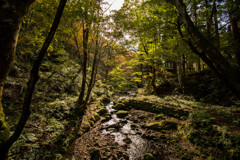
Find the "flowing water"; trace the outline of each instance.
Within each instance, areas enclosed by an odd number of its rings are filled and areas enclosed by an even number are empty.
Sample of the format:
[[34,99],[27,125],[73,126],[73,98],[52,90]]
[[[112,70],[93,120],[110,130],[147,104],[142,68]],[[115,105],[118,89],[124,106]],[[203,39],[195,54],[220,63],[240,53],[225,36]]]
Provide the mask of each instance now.
[[[114,104],[112,103],[114,102],[110,102],[106,107],[106,108],[111,115],[111,119],[108,121],[102,124],[103,131],[101,132],[104,134],[109,134],[114,136],[115,138],[115,142],[119,144],[119,145],[123,145],[127,146],[127,152],[129,155],[129,159],[132,160],[142,160],[144,156],[144,154],[148,152],[150,147],[149,144],[147,140],[142,138],[142,135],[143,131],[139,131],[139,130],[132,127],[131,127],[133,122],[129,120],[126,119],[128,118],[118,118],[116,114],[116,110],[112,108]],[[123,96],[118,99],[126,98],[130,98],[127,96]]]

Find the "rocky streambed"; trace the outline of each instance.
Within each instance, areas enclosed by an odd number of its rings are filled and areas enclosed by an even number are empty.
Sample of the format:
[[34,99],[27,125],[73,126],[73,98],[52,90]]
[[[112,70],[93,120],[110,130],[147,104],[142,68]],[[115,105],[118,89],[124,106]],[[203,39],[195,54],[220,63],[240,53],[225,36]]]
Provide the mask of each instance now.
[[189,113],[189,111],[178,106],[161,104],[157,105],[146,100],[142,101],[126,97],[123,97],[114,102],[110,102],[100,109],[100,113],[103,115],[100,121],[97,122],[89,132],[83,135],[75,142],[74,159],[87,160],[85,159],[98,160],[102,159],[105,160],[144,160],[173,159],[171,160],[180,159],[194,159],[195,156],[198,159],[204,159],[198,149],[195,148],[193,144],[189,143],[186,139],[183,138],[184,134],[184,126]]
[[[102,132],[103,134],[112,135],[114,136],[114,140],[118,145],[123,146],[127,149],[127,153],[129,157],[130,160],[140,160],[144,158],[144,155],[150,151],[150,145],[148,141],[148,140],[143,138],[144,133],[145,132],[139,128],[141,127],[133,123],[134,122],[128,119],[132,115],[127,111],[123,110],[119,111],[115,109],[113,109],[114,104],[115,103],[111,102],[106,106],[107,111],[111,114],[111,119],[108,121],[102,124]],[[126,109],[128,109],[127,106]]]

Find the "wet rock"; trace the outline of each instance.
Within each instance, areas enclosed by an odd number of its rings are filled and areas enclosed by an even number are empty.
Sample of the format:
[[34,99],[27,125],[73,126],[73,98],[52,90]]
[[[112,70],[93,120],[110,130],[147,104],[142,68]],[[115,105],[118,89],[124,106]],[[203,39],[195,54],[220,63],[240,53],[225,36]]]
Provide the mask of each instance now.
[[120,129],[121,127],[122,126],[118,123],[114,124],[112,124],[106,127],[109,128]]
[[121,123],[125,124],[129,122],[127,120],[123,120],[122,119]]
[[127,145],[128,144],[132,143],[132,140],[131,139],[127,137],[128,138],[123,139],[123,143],[124,141]]
[[131,124],[131,128],[133,129],[136,129],[137,127],[137,125],[135,124]]
[[98,114],[102,116],[103,115],[107,113],[108,113],[106,108],[101,108],[98,112]]
[[116,113],[116,114],[119,118],[123,118],[127,116],[128,115],[128,111],[121,110]]
[[96,148],[92,148],[94,149],[90,150],[90,153],[89,151],[91,158],[91,160],[101,160],[101,155],[100,151]]

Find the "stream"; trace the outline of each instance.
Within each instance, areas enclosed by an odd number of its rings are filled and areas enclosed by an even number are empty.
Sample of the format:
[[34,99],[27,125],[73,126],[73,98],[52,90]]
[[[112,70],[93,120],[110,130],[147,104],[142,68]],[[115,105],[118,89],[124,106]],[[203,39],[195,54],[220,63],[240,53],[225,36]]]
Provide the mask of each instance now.
[[[108,121],[102,124],[102,133],[105,134],[113,135],[116,143],[121,146],[126,146],[128,155],[130,160],[140,160],[144,159],[144,154],[148,152],[150,147],[149,141],[141,137],[145,131],[137,129],[139,127],[133,127],[136,126],[132,121],[128,120],[127,116],[132,116],[129,114],[124,118],[118,118],[116,114],[117,110],[113,109],[114,104],[115,103],[111,102],[105,106],[107,110],[111,115],[111,119]],[[123,96],[118,99],[119,100],[123,98],[129,98],[129,96]]]

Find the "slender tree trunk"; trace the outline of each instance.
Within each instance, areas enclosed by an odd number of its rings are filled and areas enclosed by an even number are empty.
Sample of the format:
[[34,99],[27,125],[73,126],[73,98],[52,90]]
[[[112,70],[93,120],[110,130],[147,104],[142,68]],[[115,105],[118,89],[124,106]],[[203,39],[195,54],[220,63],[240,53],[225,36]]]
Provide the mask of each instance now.
[[197,62],[197,68],[198,72],[201,72],[201,61],[200,57],[198,57]]
[[[206,16],[206,25],[207,33],[207,37],[210,38],[211,32],[211,20],[213,19],[209,19],[209,15],[207,13]],[[204,0],[205,4],[205,8],[208,9],[209,8],[209,4],[208,0]]]
[[235,14],[234,16],[234,12],[236,12],[240,9],[239,4],[240,6],[240,2],[238,1],[234,2],[233,0],[227,0],[228,10],[230,21],[232,36],[234,42],[235,56],[238,66],[240,67],[240,46],[239,48],[240,44],[240,34],[238,26],[238,22],[240,21],[240,16]]
[[219,50],[220,48],[220,39],[219,35],[218,20],[217,13],[217,9],[215,1],[214,1],[213,5],[213,9],[214,21],[215,35],[216,45]]
[[181,19],[185,26],[189,34],[193,39],[201,50],[208,56],[210,61],[214,64],[215,67],[222,77],[223,77],[224,81],[235,94],[240,97],[240,70],[232,66],[231,65],[212,44],[194,25],[187,12],[185,4],[180,0],[168,0],[170,1],[165,0],[165,1],[174,5],[175,5],[178,10],[180,14]]
[[154,66],[152,66],[152,75],[151,84],[153,91],[154,95],[157,95],[157,88],[155,83],[156,81],[156,70]]
[[81,105],[83,105],[84,96],[85,96],[86,83],[87,69],[88,53],[88,42],[90,25],[87,21],[86,26],[84,26],[86,24],[83,24],[83,55],[82,70],[82,81],[80,94],[76,104],[77,110],[77,116],[79,116],[79,113],[82,112],[80,111],[85,109],[81,109]]
[[182,67],[183,73],[182,73],[185,77],[186,70],[185,72],[186,68],[186,58],[184,54],[182,56]]
[[22,114],[19,121],[15,131],[13,135],[7,140],[3,141],[0,145],[0,157],[4,159],[4,158],[7,159],[8,157],[8,152],[13,143],[19,138],[31,113],[31,111],[30,106],[35,86],[39,78],[38,74],[41,63],[46,52],[52,40],[60,21],[62,14],[64,8],[67,0],[61,0],[53,23],[49,33],[36,60],[35,59],[34,64],[31,72],[30,79],[28,83],[28,87],[24,97],[24,101],[22,106],[23,110]]
[[177,75],[177,63],[176,62],[172,62],[172,64],[173,74]]
[[144,75],[143,70],[143,64],[141,64],[141,88],[143,88],[143,75],[144,77],[143,73]]
[[180,89],[181,87],[181,92],[183,93],[184,92],[182,82],[182,73],[181,66],[181,62],[180,60],[177,64],[177,68],[178,82]]
[[89,99],[93,86],[94,87],[96,75],[97,73],[97,58],[99,51],[99,33],[97,33],[96,39],[95,52],[93,61],[92,65],[92,69],[90,81],[88,85],[88,89],[85,100],[84,101],[84,105],[87,105],[87,103]]

